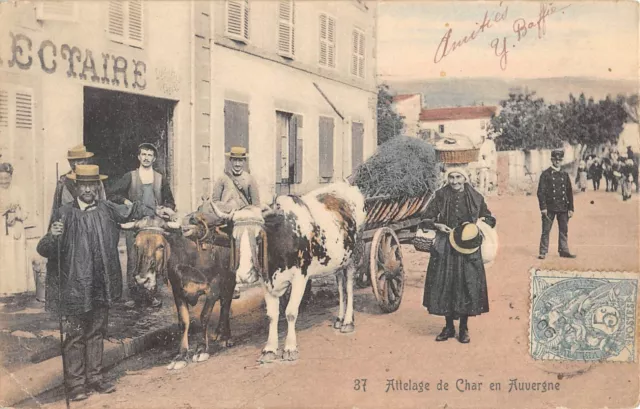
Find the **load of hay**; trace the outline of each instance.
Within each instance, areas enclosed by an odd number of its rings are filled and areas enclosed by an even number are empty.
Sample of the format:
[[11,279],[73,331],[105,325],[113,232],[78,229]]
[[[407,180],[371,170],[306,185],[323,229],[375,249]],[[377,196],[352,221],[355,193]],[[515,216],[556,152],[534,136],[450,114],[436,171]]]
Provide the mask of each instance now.
[[378,147],[376,153],[372,156],[357,169],[354,176],[354,184],[358,186],[365,197],[386,196],[400,199],[402,198],[419,197],[431,192],[435,191],[438,178],[439,166],[436,161],[436,153],[431,145],[420,139],[404,136],[400,136],[391,139]]

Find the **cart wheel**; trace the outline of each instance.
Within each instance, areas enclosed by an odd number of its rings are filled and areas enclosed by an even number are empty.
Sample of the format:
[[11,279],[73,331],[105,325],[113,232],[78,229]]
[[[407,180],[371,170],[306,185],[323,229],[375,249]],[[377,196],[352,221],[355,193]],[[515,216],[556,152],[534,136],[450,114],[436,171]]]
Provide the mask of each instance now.
[[372,242],[370,254],[370,269],[372,290],[382,310],[388,313],[396,311],[399,308],[404,288],[404,273],[400,243],[394,231],[387,227],[382,227],[375,232]]
[[365,262],[370,251],[371,243],[365,243],[367,244],[362,244],[362,248],[356,263],[355,284],[357,288],[366,288],[371,286],[371,280],[369,270],[369,265]]

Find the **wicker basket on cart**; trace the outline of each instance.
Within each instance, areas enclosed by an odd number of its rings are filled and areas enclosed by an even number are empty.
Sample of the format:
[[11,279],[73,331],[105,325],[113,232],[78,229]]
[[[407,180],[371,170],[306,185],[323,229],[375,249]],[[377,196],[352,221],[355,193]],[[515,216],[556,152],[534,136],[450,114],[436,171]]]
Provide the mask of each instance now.
[[435,149],[438,155],[439,161],[446,164],[457,163],[468,163],[478,161],[479,149],[461,150],[439,150]]

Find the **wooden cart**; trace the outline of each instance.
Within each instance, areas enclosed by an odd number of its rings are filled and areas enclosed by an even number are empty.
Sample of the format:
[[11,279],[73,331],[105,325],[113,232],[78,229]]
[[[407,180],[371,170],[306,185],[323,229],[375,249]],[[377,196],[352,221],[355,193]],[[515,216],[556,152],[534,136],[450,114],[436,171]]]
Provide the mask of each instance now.
[[360,245],[360,256],[358,262],[358,268],[355,279],[355,284],[362,289],[371,286],[374,294],[382,310],[387,313],[394,312],[399,308],[403,294],[405,278],[401,246],[404,243],[411,243],[421,220],[421,215],[425,210],[432,192],[428,192],[422,196],[400,199],[382,195],[366,198],[365,205],[366,217],[365,230]]

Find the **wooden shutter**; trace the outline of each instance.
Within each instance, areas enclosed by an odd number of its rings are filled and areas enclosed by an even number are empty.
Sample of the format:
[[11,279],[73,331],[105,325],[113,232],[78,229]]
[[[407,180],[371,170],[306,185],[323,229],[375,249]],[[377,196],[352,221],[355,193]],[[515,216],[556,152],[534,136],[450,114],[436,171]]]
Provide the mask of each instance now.
[[351,70],[351,74],[359,77],[364,78],[364,64],[365,60],[364,55],[364,33],[360,30],[354,29],[352,33],[352,47]]
[[130,45],[135,45],[142,46],[144,40],[143,5],[141,0],[130,0],[128,3],[128,39]]
[[325,66],[327,65],[328,55],[327,56],[328,51],[327,42],[327,16],[324,14],[320,14],[320,34],[319,57],[319,64]]
[[226,35],[236,40],[243,41],[243,42],[249,39],[249,24],[250,20],[249,9],[249,0],[227,0],[226,27]]
[[225,152],[228,152],[232,146],[238,146],[245,147],[249,152],[249,111],[248,104],[225,100],[224,115],[225,143]]
[[322,178],[333,178],[334,164],[333,154],[334,148],[334,122],[333,118],[325,117],[320,117],[319,124],[319,176]]
[[352,125],[352,173],[363,163],[363,155],[364,133],[364,125],[361,123],[353,122]]
[[36,10],[36,18],[40,20],[75,21],[78,19],[78,9],[76,1],[43,1],[38,3]]
[[9,141],[9,90],[0,88],[0,152],[6,155],[10,148]]
[[278,53],[284,57],[293,58],[295,51],[294,37],[295,31],[294,25],[295,23],[295,9],[293,0],[282,0],[279,2],[278,13]]
[[336,23],[334,18],[328,17],[327,22],[328,51],[328,66],[334,68],[336,67],[335,57],[336,27]]
[[108,15],[107,30],[109,38],[114,41],[138,47],[142,47],[144,43],[144,9],[142,0],[132,0],[128,1],[108,1]]
[[290,165],[290,182],[298,184],[302,183],[303,161],[303,140],[298,137],[298,130],[300,123],[298,115],[292,115],[289,124],[289,139],[290,163],[293,165]]

